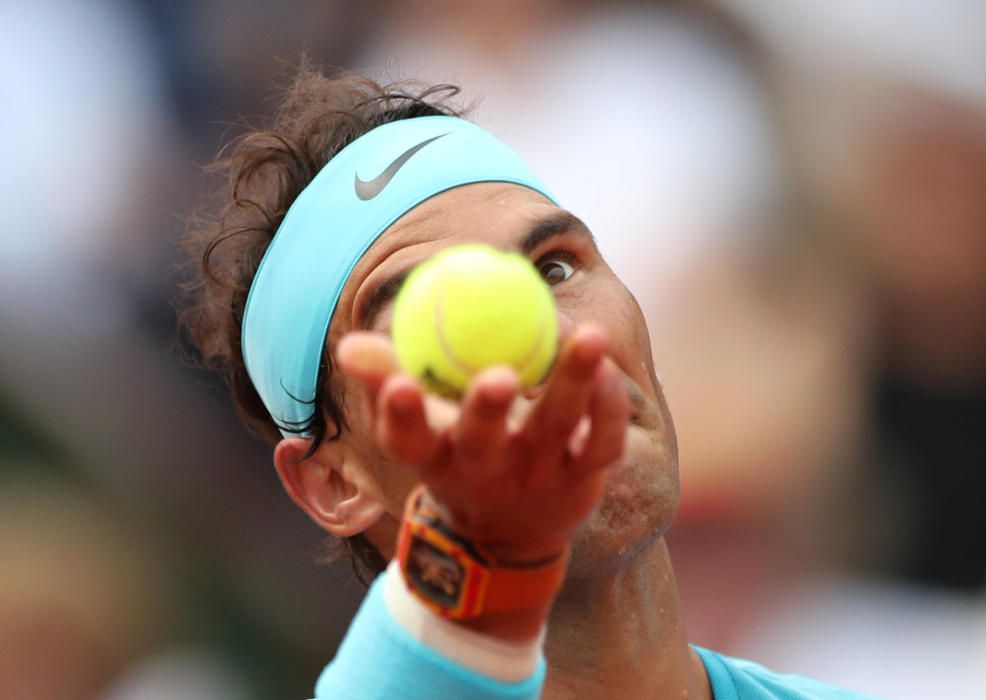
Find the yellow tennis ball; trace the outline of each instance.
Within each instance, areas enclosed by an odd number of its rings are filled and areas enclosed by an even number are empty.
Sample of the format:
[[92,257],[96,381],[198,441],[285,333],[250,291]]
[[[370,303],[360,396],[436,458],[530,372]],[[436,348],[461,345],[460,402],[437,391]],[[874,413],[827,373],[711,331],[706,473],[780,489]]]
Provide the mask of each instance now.
[[508,365],[516,371],[524,387],[534,386],[542,380],[550,367],[556,353],[558,329],[552,292],[531,263],[520,254],[504,252],[483,244],[469,244],[447,249],[415,268],[404,283],[395,303],[392,325],[392,333],[399,362],[405,371],[421,380],[429,391],[452,397],[459,396],[475,373],[494,365]]

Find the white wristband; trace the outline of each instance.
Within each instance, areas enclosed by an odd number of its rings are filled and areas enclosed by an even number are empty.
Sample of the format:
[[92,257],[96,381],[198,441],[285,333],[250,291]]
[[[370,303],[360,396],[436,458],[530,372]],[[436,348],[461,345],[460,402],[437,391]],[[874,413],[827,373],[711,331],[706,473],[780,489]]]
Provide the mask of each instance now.
[[387,608],[394,620],[404,628],[411,636],[448,659],[478,673],[502,682],[517,682],[527,679],[535,672],[540,656],[545,634],[544,627],[536,640],[523,643],[509,642],[489,636],[442,618],[435,614],[414,597],[407,589],[397,562],[392,560],[387,569],[383,595]]

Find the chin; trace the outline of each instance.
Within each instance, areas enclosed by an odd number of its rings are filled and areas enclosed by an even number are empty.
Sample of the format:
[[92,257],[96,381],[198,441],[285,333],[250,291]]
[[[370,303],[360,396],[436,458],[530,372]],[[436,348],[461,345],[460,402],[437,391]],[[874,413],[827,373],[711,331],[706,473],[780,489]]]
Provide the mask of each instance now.
[[679,486],[676,460],[665,446],[654,441],[653,437],[637,427],[631,427],[623,457],[611,467],[603,500],[574,542],[568,576],[572,578],[610,577],[627,567],[644,551],[667,531],[677,511],[679,499]]

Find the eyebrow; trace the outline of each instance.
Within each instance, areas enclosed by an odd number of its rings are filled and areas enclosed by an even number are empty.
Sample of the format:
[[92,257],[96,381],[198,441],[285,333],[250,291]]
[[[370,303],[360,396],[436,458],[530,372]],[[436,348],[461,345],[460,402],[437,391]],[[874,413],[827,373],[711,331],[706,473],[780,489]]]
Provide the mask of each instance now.
[[[525,235],[518,246],[519,251],[527,256],[548,240],[558,236],[565,236],[569,235],[587,237],[595,246],[595,239],[584,222],[570,212],[560,211],[538,221]],[[371,328],[377,315],[397,294],[412,270],[407,269],[388,277],[373,290],[363,307],[359,324],[364,328]]]
[[570,235],[586,237],[595,245],[595,240],[588,228],[579,218],[567,211],[560,211],[556,213],[538,221],[528,232],[520,244],[519,249],[524,255],[528,255],[549,239],[557,236]]

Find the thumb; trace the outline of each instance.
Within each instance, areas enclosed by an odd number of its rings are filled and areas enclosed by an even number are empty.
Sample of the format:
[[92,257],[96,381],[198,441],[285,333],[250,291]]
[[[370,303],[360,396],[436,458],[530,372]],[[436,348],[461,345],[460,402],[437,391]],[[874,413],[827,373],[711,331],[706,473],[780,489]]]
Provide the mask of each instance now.
[[371,400],[375,402],[377,395],[388,376],[400,370],[392,342],[385,334],[363,331],[349,332],[339,341],[335,354],[338,365],[343,372],[361,381],[370,393]]

